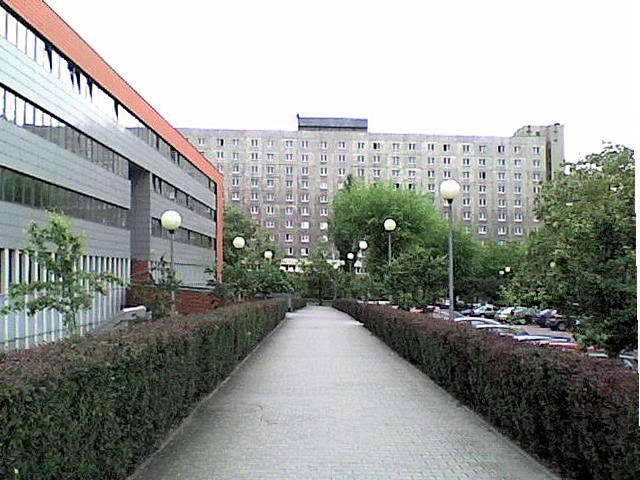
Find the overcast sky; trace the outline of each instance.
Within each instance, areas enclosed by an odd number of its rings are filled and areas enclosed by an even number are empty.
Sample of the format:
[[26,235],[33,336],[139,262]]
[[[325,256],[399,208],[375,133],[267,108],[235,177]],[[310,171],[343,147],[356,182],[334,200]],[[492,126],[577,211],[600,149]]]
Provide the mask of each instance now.
[[179,2],[162,0],[47,0],[48,4],[70,24],[99,54],[175,127],[296,130],[296,113],[308,116],[340,116],[369,118],[369,131],[378,132],[510,136],[520,125],[561,123],[565,125],[566,160],[572,161],[600,149],[603,140],[638,148],[640,135],[638,94],[638,56],[637,15],[636,0],[579,1],[559,0],[397,0],[379,1],[339,0],[308,1],[300,0],[183,0]]

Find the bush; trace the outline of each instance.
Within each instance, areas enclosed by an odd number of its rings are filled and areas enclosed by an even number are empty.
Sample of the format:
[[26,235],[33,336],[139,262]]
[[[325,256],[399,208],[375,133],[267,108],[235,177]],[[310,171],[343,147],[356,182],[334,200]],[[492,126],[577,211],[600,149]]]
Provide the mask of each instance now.
[[307,306],[308,299],[296,296],[294,296],[293,295],[291,305],[292,303],[292,310],[294,311]]
[[480,332],[470,327],[386,307],[358,303],[352,300],[340,300],[333,303],[335,307],[353,316],[405,358],[417,366],[450,393],[468,405],[531,453],[546,461],[551,467],[570,477],[582,480],[628,480],[640,478],[640,429],[638,425],[638,374],[622,367],[614,360],[601,361],[586,357],[578,352],[560,351],[533,345],[518,345],[508,338]]
[[18,479],[111,479],[126,478],[138,464],[155,449],[171,428],[189,413],[196,402],[215,387],[252,348],[285,317],[286,301],[274,299],[221,308],[204,314],[184,316],[137,324],[130,329],[94,336],[78,337],[28,350],[10,352],[0,356],[0,479],[14,478],[14,469],[18,470]]

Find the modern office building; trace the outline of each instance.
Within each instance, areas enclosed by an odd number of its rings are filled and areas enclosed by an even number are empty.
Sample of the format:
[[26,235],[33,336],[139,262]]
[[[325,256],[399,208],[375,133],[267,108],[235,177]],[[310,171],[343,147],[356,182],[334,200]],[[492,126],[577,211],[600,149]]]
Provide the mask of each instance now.
[[[36,260],[20,249],[25,245],[24,229],[31,220],[45,222],[48,210],[60,211],[70,217],[74,229],[85,234],[86,255],[79,267],[95,271],[111,271],[128,281],[131,274],[147,270],[150,263],[169,253],[168,233],[160,225],[161,214],[168,209],[179,211],[183,226],[176,232],[175,257],[177,271],[186,285],[199,286],[206,283],[205,267],[215,267],[219,275],[222,259],[222,219],[223,187],[221,174],[160,115],[42,0],[0,0],[0,295],[5,295],[10,283],[34,280],[43,274]],[[32,318],[22,314],[0,317],[0,343],[6,347],[25,346],[65,335],[59,317],[53,312],[44,312]],[[123,288],[115,288],[105,297],[97,296],[93,309],[81,315],[81,329],[87,329],[117,313],[125,301]]]
[[521,127],[511,137],[493,137],[458,135],[390,134],[369,132],[367,119],[298,117],[298,131],[179,129],[195,147],[227,176],[226,201],[243,208],[284,247],[287,258],[304,258],[314,246],[325,242],[332,195],[340,189],[349,174],[358,180],[370,182],[383,180],[391,182],[398,188],[408,188],[429,193],[441,209],[446,204],[439,197],[439,184],[448,177],[458,180],[462,186],[461,198],[454,203],[454,214],[476,238],[496,241],[519,240],[539,225],[533,213],[534,198],[542,182],[563,169],[563,127],[559,125]]

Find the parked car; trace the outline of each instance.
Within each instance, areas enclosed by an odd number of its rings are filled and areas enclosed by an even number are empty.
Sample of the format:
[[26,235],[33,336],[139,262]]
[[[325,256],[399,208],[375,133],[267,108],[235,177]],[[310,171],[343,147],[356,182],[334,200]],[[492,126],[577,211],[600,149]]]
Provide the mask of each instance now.
[[533,323],[534,323],[541,327],[548,327],[547,323],[549,318],[558,314],[557,309],[547,308],[539,311],[533,318]]
[[566,343],[570,342],[570,339],[566,337],[561,337],[548,335],[532,334],[526,332],[519,335],[514,336],[514,340],[520,343],[526,342],[545,343],[552,343],[550,342],[559,343]]
[[472,311],[472,316],[488,318],[494,318],[497,308],[493,305],[488,304],[480,306]]
[[520,328],[512,325],[497,325],[485,324],[475,326],[475,328],[482,331],[486,331],[496,333],[502,336],[513,336],[517,335],[526,334],[526,332]]
[[[626,368],[629,368],[637,371],[638,367],[638,359],[637,352],[623,352],[618,355],[618,358]],[[589,350],[584,354],[590,357],[599,358],[609,358],[607,353],[603,350],[597,349]]]
[[492,319],[477,317],[462,316],[453,320],[457,323],[465,323],[470,324],[474,326],[479,325],[502,325],[499,321]]

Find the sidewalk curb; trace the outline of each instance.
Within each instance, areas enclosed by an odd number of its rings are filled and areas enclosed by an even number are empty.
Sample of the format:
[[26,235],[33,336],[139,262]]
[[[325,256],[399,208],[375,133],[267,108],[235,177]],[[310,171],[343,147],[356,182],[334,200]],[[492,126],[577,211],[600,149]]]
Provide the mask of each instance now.
[[173,439],[183,431],[185,427],[191,423],[195,414],[199,412],[202,407],[226,384],[229,379],[233,377],[236,373],[262,346],[265,342],[289,320],[288,315],[294,312],[286,312],[283,320],[260,341],[258,345],[245,356],[234,368],[226,378],[217,385],[215,389],[204,397],[197,403],[188,416],[183,419],[178,426],[171,430],[153,453],[146,458],[140,465],[138,465],[132,474],[128,476],[126,480],[137,480],[140,475],[153,460],[171,443]]

